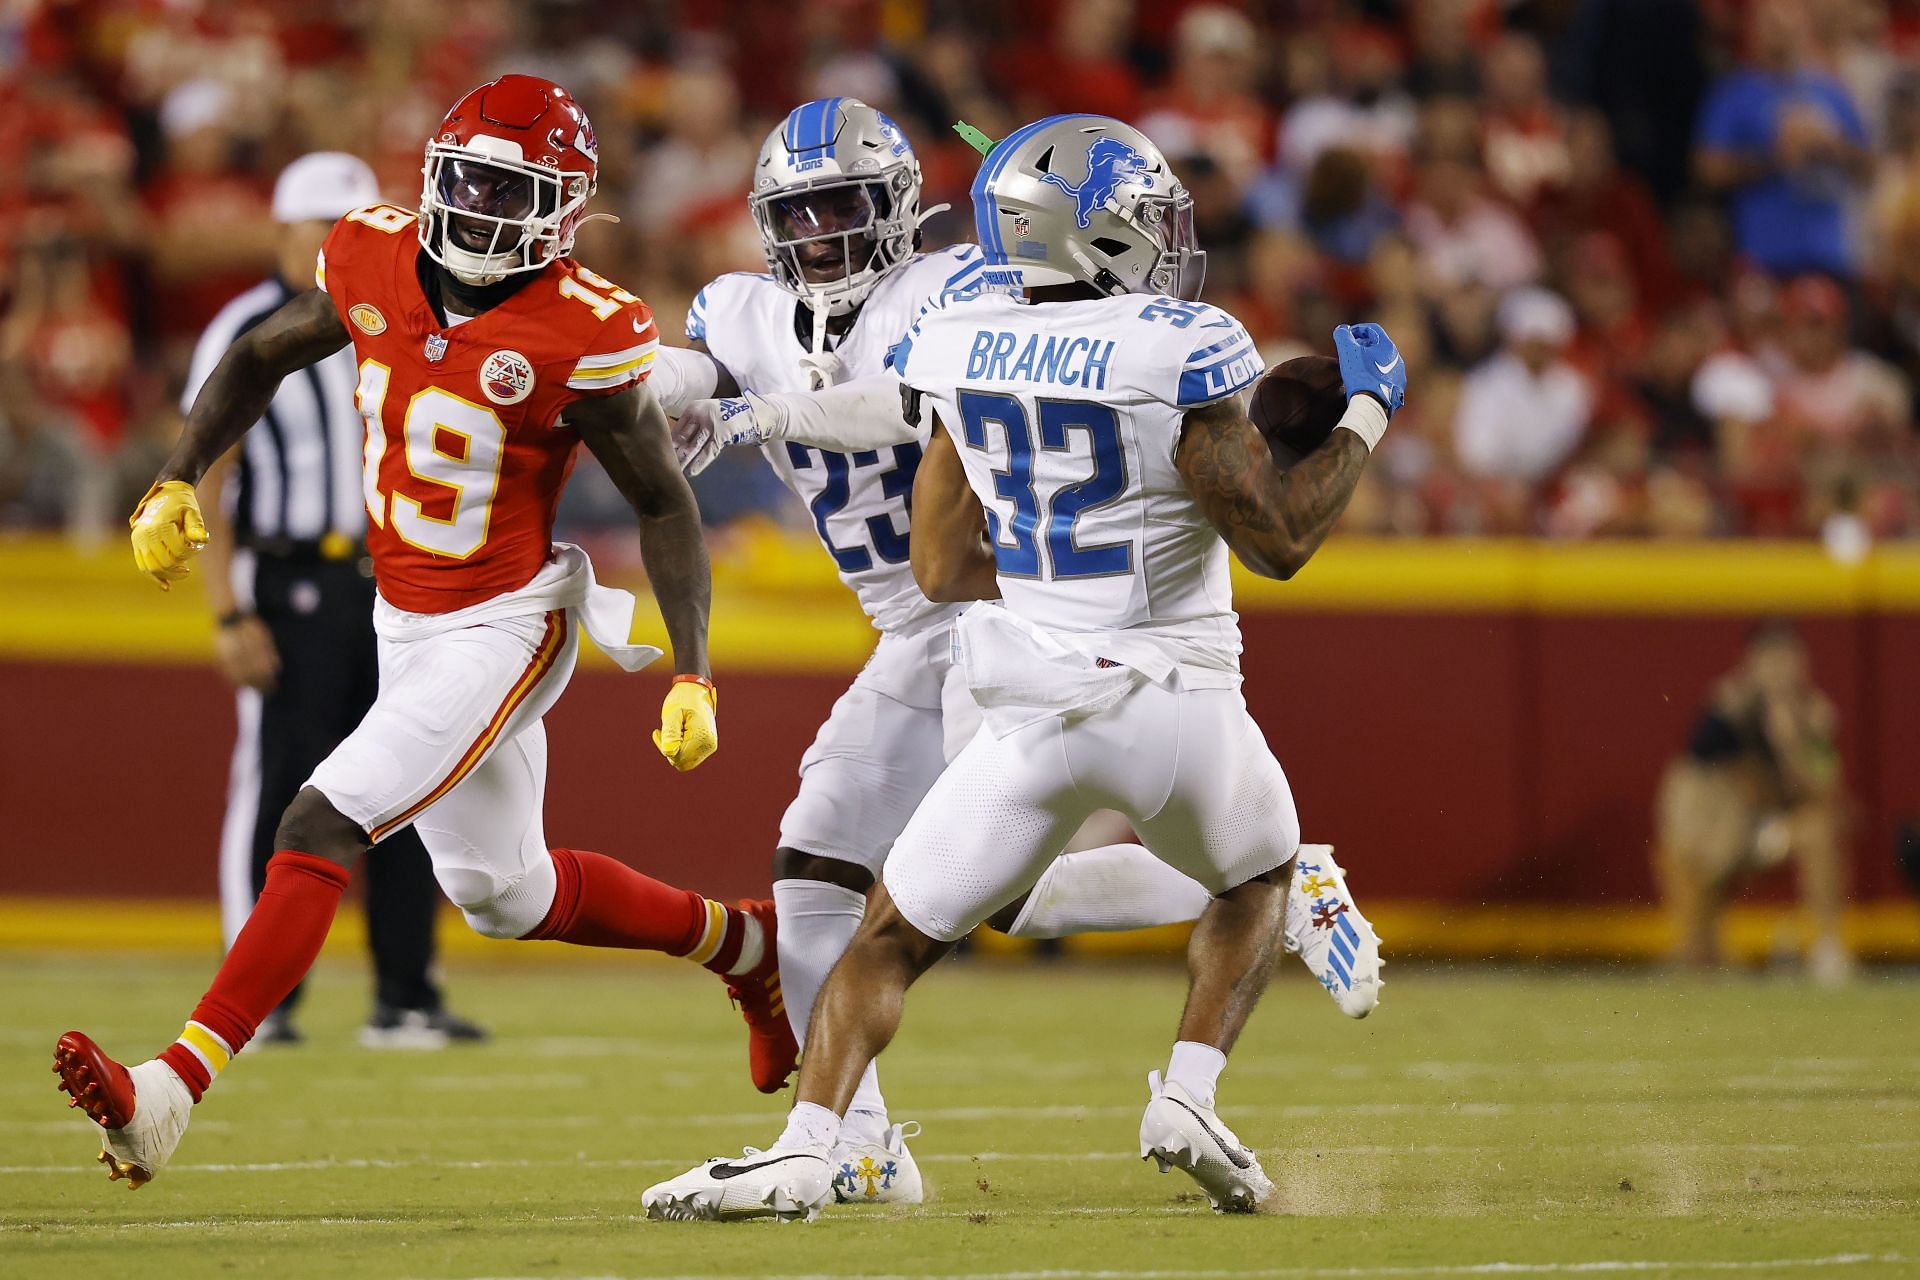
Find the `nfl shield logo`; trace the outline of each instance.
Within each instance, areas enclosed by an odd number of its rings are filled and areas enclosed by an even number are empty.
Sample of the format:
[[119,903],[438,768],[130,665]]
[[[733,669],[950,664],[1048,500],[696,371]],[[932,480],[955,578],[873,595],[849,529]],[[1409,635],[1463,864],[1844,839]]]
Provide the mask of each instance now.
[[1031,219],[1027,215],[1021,214],[1015,217],[1013,221],[1013,228],[1016,236],[1024,239],[1029,235],[1031,227]]
[[433,363],[439,363],[446,354],[448,347],[448,340],[442,334],[431,334],[426,338],[424,353],[427,361]]

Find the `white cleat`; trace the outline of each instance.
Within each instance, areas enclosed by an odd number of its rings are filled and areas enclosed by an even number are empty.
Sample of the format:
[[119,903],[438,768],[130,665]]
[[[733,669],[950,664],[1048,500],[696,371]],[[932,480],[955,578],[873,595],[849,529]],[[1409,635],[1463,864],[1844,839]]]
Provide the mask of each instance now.
[[1299,849],[1287,906],[1284,941],[1287,951],[1294,951],[1347,1017],[1364,1018],[1378,1005],[1383,983],[1379,936],[1361,913],[1332,854],[1332,845],[1302,845]]
[[906,1139],[919,1135],[919,1123],[910,1121],[885,1129],[881,1142],[845,1141],[835,1147],[831,1156],[833,1200],[841,1204],[916,1204],[924,1202],[923,1180],[913,1157],[906,1145]]
[[1190,1175],[1205,1192],[1217,1213],[1251,1213],[1275,1190],[1255,1156],[1219,1118],[1211,1106],[1202,1107],[1180,1085],[1164,1082],[1158,1070],[1148,1074],[1152,1096],[1140,1124],[1141,1159],[1153,1159],[1163,1173],[1177,1167]]
[[179,1144],[190,1119],[194,1102],[186,1085],[168,1064],[156,1058],[124,1069],[81,1032],[67,1032],[56,1045],[54,1072],[60,1076],[59,1088],[71,1095],[70,1105],[82,1108],[98,1127],[102,1148],[97,1159],[106,1166],[110,1181],[126,1180],[134,1191],[146,1184],[163,1168]]
[[710,1160],[678,1177],[649,1188],[643,1193],[643,1205],[647,1218],[658,1221],[730,1221],[772,1217],[785,1221],[812,1220],[833,1197],[833,1182],[828,1149],[824,1148],[761,1151],[747,1147],[742,1158]]

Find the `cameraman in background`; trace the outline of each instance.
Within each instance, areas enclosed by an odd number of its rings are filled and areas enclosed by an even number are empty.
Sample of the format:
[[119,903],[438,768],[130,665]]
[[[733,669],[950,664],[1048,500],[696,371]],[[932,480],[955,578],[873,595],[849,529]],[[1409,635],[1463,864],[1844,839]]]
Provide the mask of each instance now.
[[1805,644],[1790,622],[1770,620],[1754,628],[1741,664],[1724,677],[1695,721],[1685,752],[1668,767],[1656,805],[1656,871],[1675,930],[1677,961],[1702,967],[1720,961],[1719,919],[1735,891],[1754,876],[1791,858],[1796,862],[1803,906],[1814,930],[1806,955],[1809,976],[1824,985],[1839,985],[1852,977],[1853,961],[1842,936],[1846,883],[1844,840],[1845,804],[1834,707],[1811,683]]

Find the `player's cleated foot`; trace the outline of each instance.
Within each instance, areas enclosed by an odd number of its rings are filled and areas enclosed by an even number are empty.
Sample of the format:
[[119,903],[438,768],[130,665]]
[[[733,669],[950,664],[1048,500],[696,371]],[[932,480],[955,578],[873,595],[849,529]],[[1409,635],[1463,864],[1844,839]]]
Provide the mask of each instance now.
[[910,1121],[886,1128],[879,1142],[844,1140],[831,1153],[833,1200],[842,1204],[917,1204],[924,1201],[923,1180],[905,1140],[920,1133],[919,1123]]
[[760,964],[747,973],[726,978],[728,992],[741,1012],[749,1028],[750,1075],[757,1090],[772,1094],[785,1086],[797,1065],[799,1048],[786,1014],[778,969],[775,903],[770,900],[743,900],[737,905],[761,924],[765,950]]
[[1363,1019],[1378,1005],[1383,984],[1379,935],[1361,913],[1345,881],[1345,873],[1334,860],[1331,845],[1302,845],[1299,849],[1285,918],[1285,949],[1296,953],[1346,1016]]
[[710,1160],[680,1176],[647,1189],[642,1195],[646,1217],[658,1221],[731,1221],[765,1217],[811,1221],[833,1197],[833,1176],[826,1148],[757,1150],[748,1147],[741,1158]]
[[455,1015],[444,1008],[432,1011],[409,1009],[378,1003],[372,1016],[359,1032],[359,1042],[363,1047],[373,1049],[436,1050],[445,1048],[454,1043],[477,1043],[489,1039],[489,1033],[483,1027]]
[[1142,1160],[1153,1159],[1163,1173],[1177,1167],[1192,1176],[1209,1198],[1215,1210],[1224,1213],[1251,1212],[1275,1190],[1255,1156],[1218,1117],[1212,1107],[1202,1107],[1180,1085],[1163,1082],[1160,1071],[1149,1072],[1151,1099],[1141,1121],[1140,1140]]
[[193,1101],[186,1085],[164,1061],[151,1060],[128,1069],[106,1055],[88,1035],[72,1030],[57,1041],[53,1070],[60,1077],[58,1087],[70,1095],[69,1105],[81,1108],[100,1128],[103,1148],[98,1158],[107,1168],[109,1180],[126,1180],[135,1191],[158,1174],[176,1148],[190,1118]]

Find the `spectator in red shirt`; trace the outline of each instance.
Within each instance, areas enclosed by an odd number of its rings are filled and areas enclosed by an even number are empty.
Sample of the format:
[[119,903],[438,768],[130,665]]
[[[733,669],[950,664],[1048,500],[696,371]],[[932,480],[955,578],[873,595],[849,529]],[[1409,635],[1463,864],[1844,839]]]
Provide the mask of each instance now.
[[1598,111],[1583,111],[1571,117],[1567,136],[1569,165],[1562,185],[1543,191],[1533,210],[1533,223],[1543,242],[1551,248],[1594,232],[1607,232],[1626,251],[1638,296],[1650,315],[1661,315],[1699,288],[1680,275],[1668,250],[1667,232],[1645,180],[1616,164],[1610,126]]
[[170,91],[162,105],[160,121],[167,148],[164,169],[147,188],[146,199],[152,221],[149,244],[155,283],[166,292],[167,305],[156,317],[165,336],[190,342],[226,302],[272,268],[277,240],[265,190],[235,162],[235,120],[240,109],[229,90],[217,80],[190,80]]
[[1134,120],[1140,113],[1142,90],[1138,74],[1127,58],[1135,11],[1133,0],[1064,0],[1057,11],[1051,43],[1043,49],[1026,49],[1012,59],[1015,83],[1039,100],[1021,114],[1029,117],[1069,111],[1109,115],[1124,120]]
[[1911,435],[1910,391],[1900,373],[1882,359],[1849,344],[1847,300],[1839,287],[1825,277],[1807,276],[1794,281],[1784,290],[1782,348],[1788,362],[1777,387],[1780,409],[1807,445],[1825,447],[1894,444]]
[[1544,195],[1566,185],[1572,167],[1565,114],[1547,93],[1546,57],[1538,42],[1530,36],[1516,33],[1504,36],[1488,50],[1482,62],[1486,92],[1483,151],[1492,189],[1524,211]]
[[1205,3],[1187,10],[1176,27],[1174,61],[1169,84],[1150,99],[1139,127],[1170,156],[1206,154],[1238,190],[1248,187],[1268,158],[1272,131],[1271,117],[1254,92],[1263,41],[1254,25],[1239,9]]

